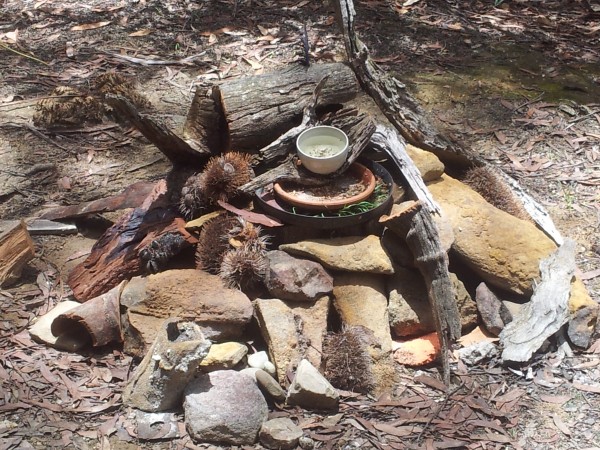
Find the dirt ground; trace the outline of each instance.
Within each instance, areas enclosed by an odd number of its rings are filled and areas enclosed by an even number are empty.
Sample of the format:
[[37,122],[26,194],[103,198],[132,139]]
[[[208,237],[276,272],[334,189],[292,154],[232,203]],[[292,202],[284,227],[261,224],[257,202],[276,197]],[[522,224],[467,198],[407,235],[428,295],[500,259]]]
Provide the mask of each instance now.
[[[251,0],[165,1],[4,1],[0,10],[0,219],[32,218],[51,206],[71,205],[116,194],[136,181],[160,180],[169,170],[170,162],[135,130],[108,119],[53,130],[34,124],[35,106],[59,85],[89,91],[97,77],[109,71],[131,76],[150,101],[152,112],[175,130],[181,129],[197,85],[300,63],[301,57],[300,31],[306,22],[313,63],[345,60],[345,50],[328,2]],[[561,233],[578,241],[578,269],[593,298],[600,302],[600,8],[588,1],[465,1],[372,1],[357,1],[357,33],[366,42],[375,61],[406,84],[434,125],[444,134],[511,175],[548,210]],[[552,347],[528,366],[507,369],[492,360],[475,368],[455,367],[457,388],[444,395],[428,377],[438,375],[436,367],[402,373],[404,381],[389,398],[377,401],[363,396],[346,396],[337,420],[296,410],[276,411],[298,420],[319,448],[458,448],[589,449],[600,447],[600,344],[564,358]],[[208,448],[194,445],[182,429],[179,440],[143,442],[138,439],[131,415],[120,403],[120,394],[132,361],[117,348],[98,353],[64,354],[32,342],[25,330],[31,321],[70,294],[63,281],[71,267],[82,261],[107,221],[82,222],[79,235],[35,237],[37,255],[16,287],[0,291],[0,448]],[[103,218],[114,221],[120,213],[110,213]]]

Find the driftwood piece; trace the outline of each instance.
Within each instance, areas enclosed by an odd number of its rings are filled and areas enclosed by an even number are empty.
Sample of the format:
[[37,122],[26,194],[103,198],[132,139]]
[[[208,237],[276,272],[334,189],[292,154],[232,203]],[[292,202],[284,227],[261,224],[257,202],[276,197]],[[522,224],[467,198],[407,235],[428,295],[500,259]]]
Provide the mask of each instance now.
[[113,108],[115,113],[123,119],[129,122],[134,126],[150,141],[174,164],[178,163],[190,166],[202,167],[211,155],[198,151],[193,148],[184,140],[167,127],[148,115],[140,113],[131,102],[121,95],[107,94],[106,99],[107,103]]
[[450,378],[448,351],[460,336],[461,330],[461,323],[458,308],[455,301],[454,288],[448,272],[448,258],[446,253],[442,248],[437,229],[428,210],[424,208],[421,202],[413,201],[408,201],[399,205],[395,205],[388,216],[382,216],[379,221],[400,237],[405,240],[415,259],[415,265],[423,276],[426,283],[430,303],[433,310],[437,333],[441,344],[444,381],[449,386]]
[[146,248],[160,236],[169,232],[178,233],[190,240],[194,240],[185,229],[185,222],[172,211],[168,207],[166,196],[166,181],[161,181],[140,207],[125,215],[102,235],[93,247],[89,256],[70,272],[67,282],[73,291],[74,297],[79,301],[83,302],[100,295],[115,287],[122,281],[144,273],[146,269],[139,255],[140,251]]
[[354,20],[356,14],[352,0],[338,0],[334,2],[340,26],[344,37],[347,54],[356,75],[364,89],[376,102],[388,119],[400,132],[405,139],[410,143],[433,152],[444,161],[449,161],[464,165],[471,165],[476,157],[438,133],[425,117],[424,113],[416,101],[407,90],[405,85],[392,76],[385,73],[369,56],[368,50],[364,43],[359,39],[354,30]]
[[129,186],[121,193],[117,195],[76,205],[54,208],[43,213],[40,217],[44,219],[52,220],[82,217],[89,214],[100,213],[122,209],[139,207],[152,191],[156,183],[140,181]]
[[558,248],[556,252],[540,262],[541,281],[535,289],[531,299],[504,329],[499,335],[500,341],[504,348],[502,355],[503,361],[520,362],[526,362],[532,357],[533,353],[539,349],[545,340],[556,333],[568,320],[568,304],[571,288],[571,283],[575,270],[575,258],[576,242],[570,239],[566,239],[564,244]]
[[358,92],[358,85],[354,73],[347,65],[340,63],[314,64],[308,67],[295,66],[261,75],[240,78],[223,83],[217,87],[219,98],[229,135],[228,148],[233,150],[254,152],[270,143],[276,136],[280,136],[293,126],[300,123],[305,106],[311,102],[311,97],[318,83],[327,75],[327,80],[318,99],[317,107],[341,104],[354,98]]
[[416,198],[427,206],[428,210],[433,213],[440,213],[440,208],[431,195],[424,182],[418,169],[408,155],[406,151],[406,144],[403,137],[395,130],[389,127],[379,124],[371,138],[371,145],[376,149],[387,153],[394,162],[401,172]]
[[28,232],[25,222],[21,221],[4,221],[0,222],[0,287],[5,287],[16,282],[19,278],[23,269],[27,262],[33,258],[35,254],[35,246]]

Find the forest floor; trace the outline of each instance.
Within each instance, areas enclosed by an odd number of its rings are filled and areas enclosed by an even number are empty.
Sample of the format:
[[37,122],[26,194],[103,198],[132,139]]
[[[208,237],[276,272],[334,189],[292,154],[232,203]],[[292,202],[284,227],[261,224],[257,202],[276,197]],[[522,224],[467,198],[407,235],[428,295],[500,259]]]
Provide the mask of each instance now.
[[[305,0],[112,1],[4,0],[0,18],[0,219],[35,218],[43,208],[84,202],[116,194],[135,182],[162,179],[171,167],[167,159],[135,130],[106,119],[53,131],[33,123],[36,104],[60,85],[90,91],[97,76],[113,71],[134,78],[151,103],[153,113],[174,129],[181,129],[197,86],[296,64],[302,59],[301,30],[307,24],[312,63],[344,60],[345,52],[330,4]],[[549,212],[561,233],[578,241],[578,269],[594,300],[600,301],[600,9],[594,10],[587,1],[510,1],[422,0],[412,1],[375,0],[357,2],[356,32],[367,44],[375,61],[407,85],[434,125],[444,134],[516,178]],[[469,369],[455,365],[454,388],[444,394],[434,377],[440,377],[435,366],[422,371],[402,370],[402,382],[388,397],[377,399],[347,394],[337,415],[328,417],[288,408],[275,413],[295,418],[320,448],[445,448],[600,449],[600,345],[597,341],[590,349],[564,357],[550,348],[527,366],[507,368],[494,359]],[[70,293],[64,281],[69,269],[83,260],[101,231],[87,221],[76,236],[35,237],[37,254],[17,285],[0,292],[0,448],[207,448],[193,443],[182,428],[176,440],[140,441],[131,414],[119,401],[132,361],[117,348],[77,354],[60,352],[32,342],[26,326]],[[120,215],[112,212],[103,219],[114,220]]]

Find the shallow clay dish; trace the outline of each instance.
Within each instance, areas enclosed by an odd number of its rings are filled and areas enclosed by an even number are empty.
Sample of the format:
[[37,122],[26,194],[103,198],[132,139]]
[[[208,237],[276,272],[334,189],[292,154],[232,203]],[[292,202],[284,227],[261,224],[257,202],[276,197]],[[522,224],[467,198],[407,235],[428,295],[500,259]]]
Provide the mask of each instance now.
[[336,210],[348,205],[360,202],[370,197],[376,185],[376,179],[372,171],[363,165],[355,162],[341,175],[325,186],[305,186],[289,183],[277,183],[273,185],[273,190],[279,198],[290,205],[299,207],[305,210],[315,211]]

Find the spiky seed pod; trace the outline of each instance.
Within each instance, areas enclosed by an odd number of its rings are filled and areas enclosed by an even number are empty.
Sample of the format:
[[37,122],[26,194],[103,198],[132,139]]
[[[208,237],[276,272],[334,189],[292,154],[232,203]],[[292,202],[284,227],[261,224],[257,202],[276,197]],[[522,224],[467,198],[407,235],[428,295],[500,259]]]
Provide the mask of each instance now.
[[463,182],[468,185],[482,196],[486,201],[499,209],[504,211],[516,217],[524,220],[531,221],[531,217],[528,215],[520,201],[516,199],[513,193],[503,180],[492,170],[486,167],[476,167],[468,171],[465,175]]
[[230,230],[227,238],[230,244],[234,247],[239,247],[246,243],[250,243],[249,245],[253,246],[256,250],[266,250],[269,242],[269,237],[262,235],[262,228],[251,223],[238,216],[238,222]]
[[374,387],[375,383],[372,370],[372,359],[368,351],[369,344],[376,341],[371,331],[361,326],[345,327],[340,333],[328,333],[325,337],[323,344],[323,354],[324,374],[328,381],[336,388],[362,393],[369,393]]
[[201,184],[205,197],[210,200],[213,204],[217,204],[218,200],[229,202],[238,196],[237,188],[254,179],[254,172],[251,166],[251,155],[237,152],[230,152],[217,156],[211,158],[206,165],[204,170],[201,175]]
[[93,90],[104,100],[107,94],[111,94],[120,95],[126,98],[138,108],[146,108],[150,106],[150,103],[146,97],[138,92],[136,88],[135,83],[132,79],[118,73],[112,72],[108,72],[98,76],[94,81]]
[[196,268],[215,274],[219,273],[224,254],[231,248],[228,241],[228,234],[232,228],[238,224],[237,218],[230,215],[221,215],[206,223],[201,230],[196,249]]
[[245,290],[253,287],[265,279],[269,268],[268,260],[263,249],[257,248],[256,241],[250,241],[236,249],[227,251],[224,255],[219,274],[225,285],[231,288],[236,288],[241,290]]
[[179,210],[184,217],[189,220],[198,217],[203,210],[205,209],[209,202],[205,197],[201,184],[200,174],[194,174],[187,179],[181,191],[179,206]]
[[101,121],[103,114],[103,108],[101,103],[95,98],[77,89],[65,86],[58,86],[53,90],[48,98],[41,99],[36,105],[36,112],[33,117],[34,124],[37,126],[65,126],[82,125],[87,121],[96,122]]

